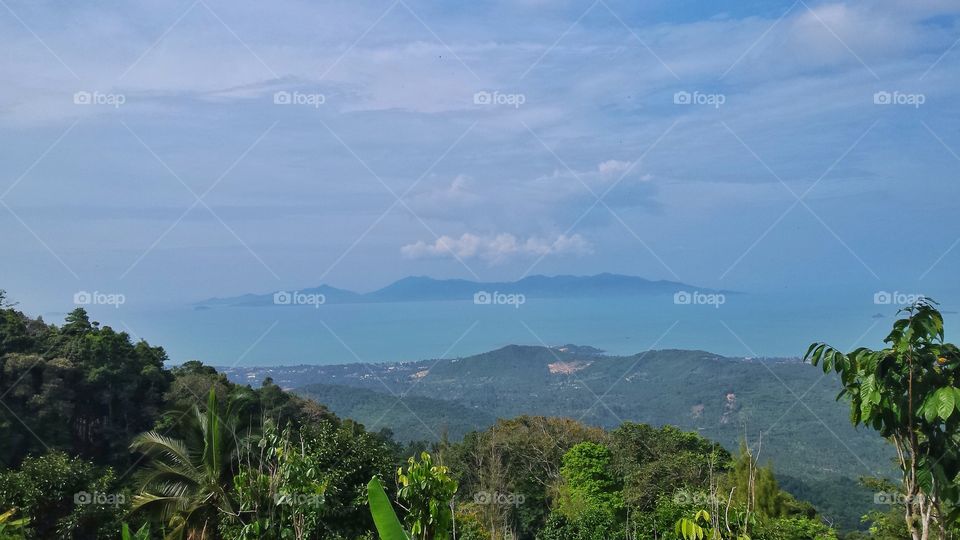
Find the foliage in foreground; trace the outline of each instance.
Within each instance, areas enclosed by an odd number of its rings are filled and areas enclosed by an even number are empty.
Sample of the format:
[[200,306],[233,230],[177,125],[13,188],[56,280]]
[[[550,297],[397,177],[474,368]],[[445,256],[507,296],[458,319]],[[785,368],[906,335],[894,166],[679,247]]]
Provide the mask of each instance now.
[[847,354],[823,343],[813,343],[805,356],[813,365],[821,365],[825,373],[833,371],[839,375],[843,385],[842,395],[850,399],[851,421],[856,425],[865,425],[878,431],[896,447],[902,481],[898,495],[903,506],[906,525],[912,540],[926,540],[933,535],[941,539],[947,538],[949,529],[960,516],[960,425],[960,352],[955,345],[944,341],[943,319],[934,302],[922,298],[917,304],[902,310],[907,316],[896,321],[891,332],[884,340],[888,347],[877,350],[861,347]]
[[457,482],[450,477],[448,468],[442,465],[435,465],[430,454],[422,451],[419,460],[414,457],[409,458],[406,470],[402,468],[398,469],[398,498],[406,511],[405,522],[409,528],[412,538],[416,540],[430,540],[446,538],[450,535],[453,524],[453,509],[452,500],[458,488]]

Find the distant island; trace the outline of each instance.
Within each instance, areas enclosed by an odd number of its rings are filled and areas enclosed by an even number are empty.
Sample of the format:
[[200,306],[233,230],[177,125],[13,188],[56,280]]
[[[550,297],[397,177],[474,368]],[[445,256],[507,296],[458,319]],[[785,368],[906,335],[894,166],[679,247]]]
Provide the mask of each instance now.
[[742,294],[735,291],[712,289],[674,281],[645,279],[640,277],[606,273],[588,276],[559,275],[555,276],[535,275],[511,282],[484,282],[459,279],[436,279],[424,276],[406,277],[369,293],[360,293],[324,284],[310,288],[278,290],[263,294],[250,293],[232,297],[207,299],[193,304],[196,309],[215,307],[250,307],[294,304],[299,305],[402,302],[431,301],[474,301],[482,303],[497,300],[493,295],[521,295],[525,298],[577,298],[627,296],[673,295],[681,293],[723,294],[727,295]]

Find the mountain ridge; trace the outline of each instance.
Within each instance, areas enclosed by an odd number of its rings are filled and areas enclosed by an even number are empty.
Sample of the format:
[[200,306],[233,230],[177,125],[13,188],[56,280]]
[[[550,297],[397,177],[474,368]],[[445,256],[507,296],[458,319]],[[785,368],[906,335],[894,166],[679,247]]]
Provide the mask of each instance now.
[[293,290],[278,290],[263,294],[249,293],[235,296],[210,298],[193,303],[194,307],[249,307],[308,302],[298,302],[296,298],[291,299],[290,295],[323,295],[322,303],[336,304],[347,303],[376,303],[422,301],[472,301],[478,293],[520,294],[530,298],[601,297],[619,295],[663,295],[674,294],[682,291],[732,295],[742,293],[737,291],[701,287],[676,281],[662,280],[651,280],[637,276],[608,273],[581,276],[564,274],[552,276],[538,275],[527,276],[515,281],[498,281],[486,282],[455,278],[449,279],[438,279],[425,276],[407,276],[373,291],[362,293],[323,284],[317,286]]

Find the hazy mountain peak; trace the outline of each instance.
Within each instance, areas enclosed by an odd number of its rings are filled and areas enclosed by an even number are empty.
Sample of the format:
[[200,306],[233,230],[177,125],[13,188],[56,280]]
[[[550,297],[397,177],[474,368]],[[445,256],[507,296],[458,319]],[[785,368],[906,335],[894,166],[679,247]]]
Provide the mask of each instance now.
[[558,298],[661,295],[672,294],[682,290],[735,294],[730,291],[721,291],[665,280],[652,281],[641,277],[609,273],[584,276],[570,275],[549,276],[540,274],[527,276],[515,281],[481,282],[455,278],[440,279],[422,275],[408,276],[395,281],[386,286],[367,293],[360,293],[324,284],[311,288],[281,290],[259,295],[250,293],[228,298],[213,298],[197,303],[198,306],[267,306],[278,303],[274,296],[289,293],[323,295],[324,304],[347,303],[433,301],[474,301],[474,295],[480,292],[522,294],[527,298]]

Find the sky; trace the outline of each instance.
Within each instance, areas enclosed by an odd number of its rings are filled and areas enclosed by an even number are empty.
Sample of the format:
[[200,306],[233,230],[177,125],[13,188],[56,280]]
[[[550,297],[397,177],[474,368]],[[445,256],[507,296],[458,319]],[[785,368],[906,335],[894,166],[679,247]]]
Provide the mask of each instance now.
[[857,288],[955,295],[960,249],[960,177],[960,4],[951,1],[797,2],[594,1],[348,2],[176,0],[128,3],[0,1],[0,287],[27,311],[67,310],[76,291],[122,292],[130,304],[148,305],[327,284],[366,292],[408,275],[495,281],[540,274],[620,273],[726,289],[824,294]]

